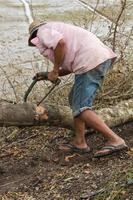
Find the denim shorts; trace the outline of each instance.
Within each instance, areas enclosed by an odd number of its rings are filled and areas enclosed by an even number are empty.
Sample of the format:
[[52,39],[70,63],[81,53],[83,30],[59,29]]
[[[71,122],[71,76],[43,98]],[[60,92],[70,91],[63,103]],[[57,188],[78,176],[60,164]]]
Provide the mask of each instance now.
[[112,63],[112,59],[110,59],[102,63],[95,68],[83,74],[76,74],[74,84],[71,91],[69,95],[69,103],[73,113],[73,116],[76,117],[80,115],[80,113],[87,109],[91,109],[92,107],[93,101],[95,97],[96,93],[96,92],[101,85],[106,74]]

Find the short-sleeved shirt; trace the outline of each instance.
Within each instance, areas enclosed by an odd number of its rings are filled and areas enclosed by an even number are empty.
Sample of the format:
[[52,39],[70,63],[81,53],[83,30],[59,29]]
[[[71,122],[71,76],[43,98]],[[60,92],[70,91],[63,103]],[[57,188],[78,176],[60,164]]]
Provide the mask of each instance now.
[[38,28],[37,37],[36,37],[30,41],[39,49],[39,50],[42,55],[50,60],[54,63],[54,51],[57,46],[58,42],[62,39],[65,41],[66,45],[65,55],[60,66],[60,67],[76,74],[81,74],[86,72],[94,68],[105,61],[109,59],[112,59],[116,57],[116,55],[109,47],[104,44],[92,33],[80,27],[65,23],[61,22],[47,22],[47,23]]

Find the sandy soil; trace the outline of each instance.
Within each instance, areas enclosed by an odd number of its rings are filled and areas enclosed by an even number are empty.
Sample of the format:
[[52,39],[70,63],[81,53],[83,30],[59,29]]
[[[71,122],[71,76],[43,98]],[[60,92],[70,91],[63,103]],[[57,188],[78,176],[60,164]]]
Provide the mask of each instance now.
[[[133,153],[132,148],[129,152],[123,153],[119,153],[103,158],[97,159],[93,157],[95,151],[103,146],[104,140],[97,134],[86,135],[86,138],[92,149],[92,153],[86,155],[82,155],[70,153],[64,153],[58,150],[58,145],[63,142],[70,139],[73,133],[65,129],[59,129],[55,127],[38,127],[34,128],[26,128],[22,129],[16,128],[1,129],[0,152],[0,196],[2,200],[8,199],[12,200],[18,199],[23,200],[33,199],[37,200],[52,199],[76,200],[87,199],[100,199],[98,200],[110,199],[131,200],[133,193],[132,183],[128,185],[127,183],[133,181]],[[132,133],[133,127],[133,123],[129,123],[113,129],[125,139],[131,149],[133,145]]]

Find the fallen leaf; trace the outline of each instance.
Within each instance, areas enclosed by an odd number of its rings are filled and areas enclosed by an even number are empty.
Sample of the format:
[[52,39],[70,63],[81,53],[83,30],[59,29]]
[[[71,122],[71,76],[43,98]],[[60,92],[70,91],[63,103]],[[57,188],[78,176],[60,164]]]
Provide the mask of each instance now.
[[133,156],[133,148],[130,148],[128,152],[127,153],[128,155]]
[[70,159],[75,157],[77,155],[75,154],[68,156],[65,157],[65,161],[68,162],[70,161]]
[[68,162],[73,158],[77,156],[81,156],[79,154],[75,153],[75,154],[68,156],[65,157],[65,161]]

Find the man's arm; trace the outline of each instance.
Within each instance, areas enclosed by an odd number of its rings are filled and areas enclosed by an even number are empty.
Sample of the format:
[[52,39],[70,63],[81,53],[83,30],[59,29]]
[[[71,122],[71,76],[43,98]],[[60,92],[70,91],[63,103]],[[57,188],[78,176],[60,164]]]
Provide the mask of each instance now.
[[53,70],[49,73],[48,78],[50,80],[54,82],[58,77],[59,75],[59,69],[64,58],[66,51],[66,44],[64,40],[62,38],[58,43],[54,51],[54,55],[55,59]]
[[57,46],[54,51],[55,61],[53,71],[57,71],[58,73],[59,69],[59,68],[62,62],[65,55],[66,49],[66,44],[64,40],[62,39],[58,42]]
[[[48,76],[50,72],[44,72],[44,71],[36,73],[34,77],[33,78],[34,81],[35,79],[39,81],[42,80],[47,80],[48,77],[46,76]],[[72,73],[73,72],[67,71],[69,70],[59,69],[59,71],[58,75],[61,76],[65,76]]]

